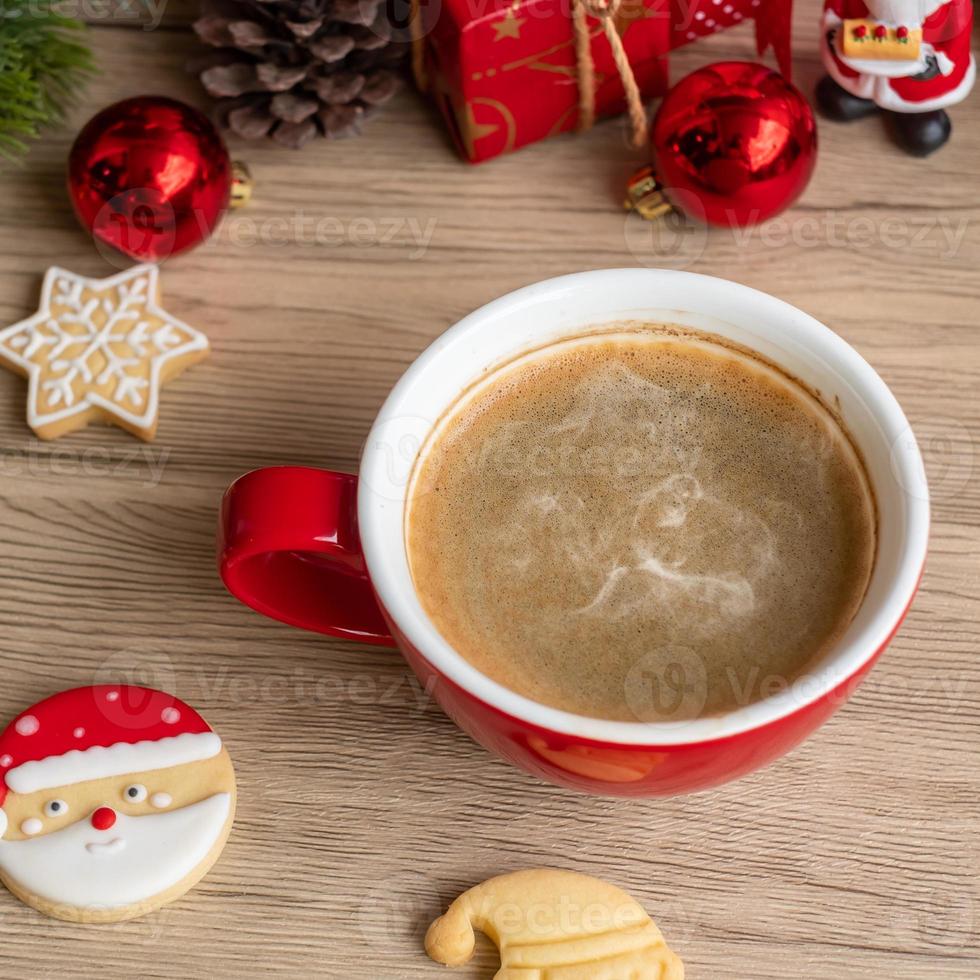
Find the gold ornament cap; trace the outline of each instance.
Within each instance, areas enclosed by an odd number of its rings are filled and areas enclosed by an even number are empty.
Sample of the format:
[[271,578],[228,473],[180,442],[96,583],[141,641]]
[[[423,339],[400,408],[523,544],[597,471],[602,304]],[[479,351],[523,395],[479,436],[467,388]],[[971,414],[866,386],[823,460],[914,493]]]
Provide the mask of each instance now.
[[232,182],[229,206],[234,209],[243,207],[251,201],[254,183],[250,171],[243,161],[232,161]]
[[627,211],[635,211],[646,220],[656,220],[673,210],[673,206],[664,195],[652,165],[648,164],[636,171],[627,181],[627,195],[624,201],[624,206]]

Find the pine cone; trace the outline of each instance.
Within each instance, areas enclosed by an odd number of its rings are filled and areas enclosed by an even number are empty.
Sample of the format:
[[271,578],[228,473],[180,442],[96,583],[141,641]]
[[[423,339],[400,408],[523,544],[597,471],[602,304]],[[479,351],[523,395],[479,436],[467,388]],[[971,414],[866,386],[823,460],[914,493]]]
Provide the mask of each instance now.
[[402,70],[409,49],[405,39],[393,25],[387,13],[385,0],[205,0],[202,15],[193,26],[200,39],[218,49],[195,66],[208,93],[218,100],[216,113],[219,124],[247,140],[269,137],[286,146],[299,148],[319,134],[332,139],[356,135],[365,117],[393,96],[402,83]]

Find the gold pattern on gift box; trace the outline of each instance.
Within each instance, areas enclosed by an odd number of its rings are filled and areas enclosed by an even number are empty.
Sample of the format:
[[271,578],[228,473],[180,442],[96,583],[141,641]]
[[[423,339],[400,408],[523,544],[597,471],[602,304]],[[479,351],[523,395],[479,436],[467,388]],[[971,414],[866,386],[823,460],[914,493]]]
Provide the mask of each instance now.
[[[571,78],[577,77],[577,70],[575,65],[567,65],[555,64],[544,60],[556,53],[572,46],[574,40],[566,40],[553,45],[545,49],[504,64],[499,67],[499,72],[507,72],[529,67],[534,70],[564,75]],[[490,77],[496,72],[492,69],[485,72],[479,71],[472,73],[471,79],[477,81],[485,77]],[[601,27],[597,27],[590,34],[590,40],[600,36],[603,32]]]
[[494,41],[498,42],[505,39],[520,39],[520,31],[522,26],[527,22],[527,18],[520,18],[516,16],[514,7],[513,6],[506,11],[505,17],[491,25],[495,33]]
[[[576,65],[555,64],[545,60],[553,55],[574,45],[574,39],[570,38],[542,50],[501,65],[498,70],[503,73],[528,67],[533,70],[562,75],[571,78],[577,78],[578,72]],[[623,38],[635,22],[656,16],[657,11],[646,5],[648,0],[622,0],[612,18],[618,34]],[[502,36],[520,36],[505,33],[509,28],[500,29],[509,17],[514,17],[523,26],[527,18],[516,18],[516,10],[520,8],[520,0],[516,0],[507,10],[504,19],[491,25],[498,34],[495,40],[500,40]],[[497,73],[494,69],[472,72],[471,79],[476,82]],[[600,22],[589,31],[590,43],[605,35]],[[609,76],[597,74],[597,86],[602,84]]]
[[477,141],[495,133],[501,128],[501,124],[485,123],[477,123],[473,107],[482,106],[490,108],[499,113],[506,128],[506,134],[503,152],[508,152],[513,149],[516,141],[516,120],[508,107],[498,100],[487,98],[474,98],[467,103],[465,109],[465,117],[460,118],[460,114],[456,112],[461,124],[461,133],[466,149],[468,157],[472,158],[475,154],[475,145]]
[[567,108],[558,118],[547,133],[546,138],[550,138],[565,132],[568,124],[572,117],[576,115],[579,110],[578,103]]

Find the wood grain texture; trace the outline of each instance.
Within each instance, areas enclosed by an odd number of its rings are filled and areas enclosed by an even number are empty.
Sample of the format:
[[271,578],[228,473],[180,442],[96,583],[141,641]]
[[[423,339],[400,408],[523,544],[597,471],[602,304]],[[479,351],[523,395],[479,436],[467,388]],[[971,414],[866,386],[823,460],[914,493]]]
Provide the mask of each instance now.
[[[980,466],[976,451],[980,422],[980,263],[976,163],[980,155],[980,109],[976,97],[955,111],[955,140],[928,162],[908,159],[889,146],[877,120],[822,128],[819,169],[803,201],[788,214],[747,235],[679,229],[665,242],[618,210],[622,181],[643,155],[626,149],[621,122],[604,123],[585,136],[553,140],[475,168],[457,162],[433,113],[406,93],[355,142],[318,143],[297,154],[274,147],[233,147],[251,166],[257,182],[254,206],[227,219],[213,243],[166,264],[162,278],[165,307],[210,334],[214,356],[166,388],[157,443],[145,448],[120,431],[96,428],[45,446],[25,428],[23,379],[0,373],[0,600],[1,716],[68,686],[122,677],[167,687],[202,710],[227,741],[240,777],[239,818],[223,858],[193,894],[145,920],[95,929],[46,920],[0,891],[2,977],[313,977],[339,980],[490,979],[497,963],[488,943],[472,965],[448,975],[421,952],[423,928],[456,894],[491,874],[546,863],[598,874],[630,890],[657,920],[694,980],[971,980],[980,974],[980,657]],[[779,763],[734,785],[686,799],[640,803],[584,798],[547,787],[487,756],[429,703],[396,655],[307,635],[259,618],[224,594],[212,561],[216,510],[222,489],[246,468],[290,461],[352,470],[373,416],[398,375],[429,342],[464,313],[514,287],[563,272],[624,265],[686,267],[738,280],[785,298],[832,326],[869,359],[897,393],[922,441],[935,497],[932,549],[922,592],[894,645],[856,697],[816,736]],[[112,269],[75,224],[64,192],[64,160],[72,135],[89,112],[117,98],[156,90],[202,102],[183,66],[199,48],[188,29],[194,4],[174,3],[155,31],[96,17],[92,36],[103,72],[70,123],[37,144],[24,167],[0,175],[0,321],[10,323],[34,311],[42,272],[52,261],[92,276]],[[753,57],[747,27],[676,54],[674,75],[723,56]],[[799,82],[807,90],[818,76],[815,0],[802,0],[795,16]],[[414,243],[419,227],[432,235],[425,248]]]

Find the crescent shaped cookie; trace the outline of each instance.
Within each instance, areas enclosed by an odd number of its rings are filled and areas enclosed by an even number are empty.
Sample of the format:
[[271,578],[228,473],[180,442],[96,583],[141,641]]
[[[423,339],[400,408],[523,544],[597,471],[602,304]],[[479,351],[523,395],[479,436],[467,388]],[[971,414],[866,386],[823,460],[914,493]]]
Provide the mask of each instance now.
[[624,891],[598,879],[578,873],[551,869],[532,869],[495,877],[467,891],[452,903],[447,912],[430,926],[424,944],[431,959],[448,966],[462,966],[474,954],[476,929],[489,937],[500,949],[501,967],[494,980],[646,980],[684,980],[684,968],[681,959],[669,949],[660,931],[641,906]]

